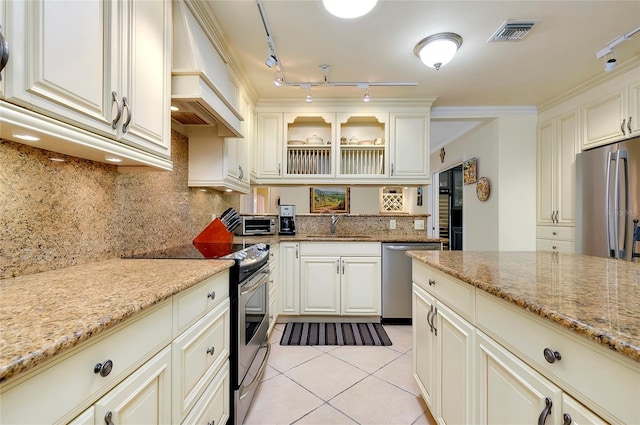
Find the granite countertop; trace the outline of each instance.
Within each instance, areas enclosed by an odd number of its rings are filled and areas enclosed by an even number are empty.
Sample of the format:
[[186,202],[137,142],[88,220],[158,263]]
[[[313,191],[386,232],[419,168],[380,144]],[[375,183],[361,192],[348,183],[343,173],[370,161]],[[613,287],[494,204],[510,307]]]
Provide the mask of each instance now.
[[0,382],[45,362],[53,356],[66,351],[93,336],[105,331],[148,308],[232,266],[233,261],[111,259],[104,261],[13,278],[0,280]]
[[408,251],[410,256],[443,272],[517,305],[624,355],[640,363],[640,263],[636,263],[582,255],[546,252]]
[[351,235],[339,233],[333,236],[329,234],[298,234],[289,236],[287,235],[275,235],[258,237],[242,236],[236,236],[235,241],[253,241],[269,243],[288,242],[325,242],[329,241],[334,242],[389,242],[408,243],[412,242],[427,243],[445,243],[449,240],[445,238],[429,238],[428,236],[398,235],[388,236],[390,235]]

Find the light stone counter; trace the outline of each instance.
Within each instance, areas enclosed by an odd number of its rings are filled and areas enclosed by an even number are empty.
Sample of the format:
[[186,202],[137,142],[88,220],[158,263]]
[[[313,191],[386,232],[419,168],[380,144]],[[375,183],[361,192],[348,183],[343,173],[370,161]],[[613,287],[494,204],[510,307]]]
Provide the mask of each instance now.
[[93,336],[101,333],[148,308],[232,266],[234,261],[220,260],[166,260],[115,259],[13,278],[0,280],[0,382],[45,362],[53,356],[66,351]]
[[445,273],[510,302],[639,362],[640,358],[640,263],[633,263],[589,256],[548,252],[492,252],[448,251],[409,251],[408,255]]

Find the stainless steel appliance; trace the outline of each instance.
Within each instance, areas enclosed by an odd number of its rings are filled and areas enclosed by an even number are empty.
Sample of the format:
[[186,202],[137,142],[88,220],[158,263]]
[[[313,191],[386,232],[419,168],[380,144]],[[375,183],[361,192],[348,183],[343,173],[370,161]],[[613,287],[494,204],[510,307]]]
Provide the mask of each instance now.
[[127,258],[170,259],[230,259],[235,261],[235,265],[230,269],[230,314],[231,318],[230,379],[231,392],[229,398],[231,417],[229,423],[242,424],[266,366],[270,348],[267,340],[268,318],[269,246],[261,243],[248,245],[220,243],[206,243],[179,246],[140,254]]
[[428,242],[424,243],[382,243],[382,323],[410,324],[412,316],[412,273],[411,258],[405,253],[410,250],[441,250],[441,243],[433,242]]
[[237,235],[247,236],[252,235],[270,235],[275,233],[275,218],[271,217],[251,216],[240,216],[240,225],[235,229],[234,233]]
[[632,260],[632,252],[635,244],[633,240],[634,226],[633,219],[640,219],[640,138],[637,138],[585,151],[577,155],[576,162],[576,253],[627,260]]
[[270,351],[270,345],[267,340],[269,314],[268,285],[270,273],[269,264],[269,248],[264,244],[257,244],[250,249],[237,252],[222,258],[234,258],[239,265],[237,269],[239,276],[237,280],[239,283],[230,294],[231,300],[231,385],[232,418],[230,423],[239,424],[243,423],[260,381],[264,373]]
[[279,234],[284,235],[295,235],[295,205],[280,205],[279,210]]

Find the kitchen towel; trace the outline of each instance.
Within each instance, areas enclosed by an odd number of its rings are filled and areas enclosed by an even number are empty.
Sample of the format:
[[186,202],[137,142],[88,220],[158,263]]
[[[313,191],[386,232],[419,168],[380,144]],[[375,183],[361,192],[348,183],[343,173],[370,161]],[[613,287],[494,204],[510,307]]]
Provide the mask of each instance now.
[[308,323],[287,323],[279,345],[357,345],[388,346],[393,344],[381,324],[377,323]]

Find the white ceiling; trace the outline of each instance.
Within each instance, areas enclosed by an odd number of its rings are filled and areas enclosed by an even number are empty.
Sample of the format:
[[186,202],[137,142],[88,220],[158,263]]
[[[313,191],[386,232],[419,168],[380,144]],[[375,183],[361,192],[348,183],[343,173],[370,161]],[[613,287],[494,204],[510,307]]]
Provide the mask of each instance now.
[[[373,87],[369,90],[372,98],[407,98],[438,97],[433,106],[491,106],[538,105],[586,81],[603,73],[603,60],[596,60],[595,53],[616,37],[627,33],[640,26],[640,1],[471,1],[384,0],[369,14],[353,20],[338,19],[326,12],[320,0],[263,0],[264,8],[277,54],[287,81],[321,82],[323,77],[319,65],[330,64],[328,81],[382,81],[417,82],[417,87]],[[261,99],[299,98],[302,102],[306,92],[298,87],[274,87],[274,71],[264,64],[267,54],[266,36],[256,2],[251,0],[206,0],[223,32],[229,47]],[[424,66],[413,52],[415,44],[423,38],[437,32],[455,32],[462,36],[464,41],[455,58],[438,71]],[[520,42],[486,43],[499,26],[508,19],[538,21],[530,33]],[[313,98],[360,98],[364,91],[355,87],[338,87],[322,86],[312,88]],[[614,48],[620,65],[640,54],[640,33]]]

